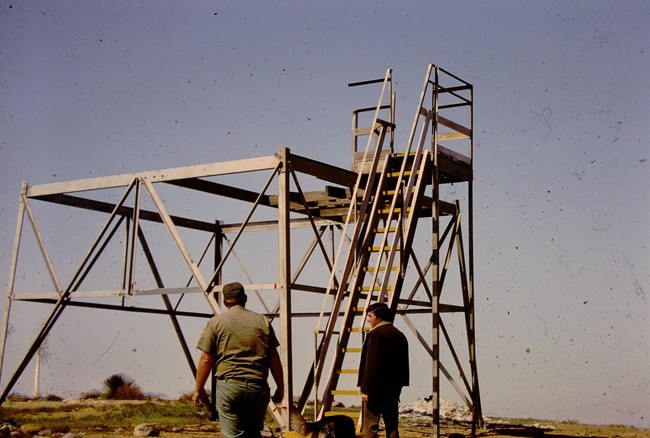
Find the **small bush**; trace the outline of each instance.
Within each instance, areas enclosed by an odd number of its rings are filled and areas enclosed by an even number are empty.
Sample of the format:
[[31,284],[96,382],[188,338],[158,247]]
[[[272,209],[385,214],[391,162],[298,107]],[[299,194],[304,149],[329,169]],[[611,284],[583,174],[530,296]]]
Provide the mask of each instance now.
[[48,395],[37,398],[37,400],[50,401],[62,401],[62,398],[56,395],[52,394],[48,394]]
[[115,374],[106,379],[104,383],[105,394],[108,399],[119,400],[141,400],[145,398],[144,395],[139,387],[133,380],[122,374]]

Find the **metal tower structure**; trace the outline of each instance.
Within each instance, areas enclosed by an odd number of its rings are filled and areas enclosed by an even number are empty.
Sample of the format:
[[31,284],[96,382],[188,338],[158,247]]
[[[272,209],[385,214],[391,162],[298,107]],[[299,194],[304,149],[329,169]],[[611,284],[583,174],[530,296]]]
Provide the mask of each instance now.
[[[38,185],[22,184],[0,342],[0,370],[2,374],[12,305],[19,302],[48,304],[50,311],[14,373],[3,387],[2,404],[66,308],[73,307],[165,315],[170,321],[192,374],[197,370],[182,325],[184,318],[207,318],[222,311],[220,300],[222,282],[244,279],[245,289],[257,299],[248,305],[268,315],[278,326],[286,392],[280,408],[269,407],[280,427],[286,426],[289,400],[294,400],[295,370],[307,366],[297,408],[302,410],[313,396],[316,415],[328,415],[338,398],[357,397],[356,375],[367,307],[373,302],[386,302],[412,332],[410,349],[422,347],[430,357],[433,404],[432,436],[439,437],[441,372],[473,413],[472,432],[482,423],[475,340],[472,186],[473,172],[473,86],[436,65],[429,65],[406,144],[395,144],[395,108],[391,69],[380,79],[355,83],[349,86],[381,85],[378,104],[353,111],[351,171],[294,154],[286,147],[271,156]],[[52,257],[35,205],[64,209],[93,233],[81,256],[76,244]],[[20,272],[29,272],[37,262],[21,260],[20,251],[27,223],[31,226],[31,238],[52,283],[48,291],[18,282]],[[296,340],[293,328],[297,321],[315,323],[313,349]],[[243,263],[251,245],[270,252],[248,254],[254,272]],[[113,260],[115,271],[107,282],[105,260]],[[293,360],[299,354],[314,361]],[[61,269],[63,260],[75,269]],[[174,260],[175,275],[167,275]],[[462,192],[458,199],[446,198]]]

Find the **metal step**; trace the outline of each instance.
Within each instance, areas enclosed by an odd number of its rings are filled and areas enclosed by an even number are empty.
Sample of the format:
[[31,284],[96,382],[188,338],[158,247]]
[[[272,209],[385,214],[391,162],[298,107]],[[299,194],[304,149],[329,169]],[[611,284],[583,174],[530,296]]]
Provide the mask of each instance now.
[[[374,253],[384,251],[387,252],[391,250],[391,246],[388,245],[383,247],[383,251],[382,248],[380,247],[369,247],[368,250]],[[401,248],[397,247],[399,248],[396,248],[396,251],[401,251]]]
[[358,389],[354,389],[356,390],[333,390],[329,392],[333,395],[355,396],[359,396],[360,394],[360,390]]
[[[398,267],[394,265],[389,267],[384,266],[380,266],[378,270],[378,271],[382,272],[387,270],[388,269],[392,271],[396,271],[398,268]],[[367,272],[375,272],[375,267],[366,267],[364,268],[363,269]]]
[[353,419],[353,420],[357,420],[360,416],[360,411],[356,411],[352,412],[348,411],[325,411],[323,415],[326,417],[331,416],[340,415],[344,415],[349,417]]

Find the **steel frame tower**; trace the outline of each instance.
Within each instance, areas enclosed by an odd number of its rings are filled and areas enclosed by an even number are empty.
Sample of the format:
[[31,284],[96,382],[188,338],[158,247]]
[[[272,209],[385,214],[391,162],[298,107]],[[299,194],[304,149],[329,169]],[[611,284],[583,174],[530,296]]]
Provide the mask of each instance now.
[[[2,374],[12,303],[48,303],[51,311],[0,396],[2,404],[66,308],[75,307],[167,315],[192,373],[197,373],[180,318],[207,318],[222,311],[220,296],[222,281],[245,277],[245,288],[257,298],[263,312],[278,322],[286,393],[280,409],[269,407],[280,427],[287,425],[288,406],[294,395],[294,373],[296,352],[313,357],[297,405],[302,411],[313,396],[316,415],[328,415],[336,398],[359,396],[348,375],[354,376],[357,353],[365,331],[365,310],[371,302],[386,301],[412,332],[411,349],[421,346],[431,356],[433,407],[432,436],[439,437],[441,372],[473,413],[472,434],[482,422],[475,340],[472,183],[473,175],[473,89],[471,85],[436,65],[429,65],[406,146],[395,145],[395,111],[391,69],[381,79],[351,84],[355,86],[382,84],[378,104],[353,111],[352,171],[294,154],[286,147],[269,156],[31,186],[22,184],[1,332],[0,370]],[[92,214],[95,236],[82,258],[76,251],[52,257],[33,206],[40,203],[74,212],[76,220]],[[19,272],[29,271],[33,264],[19,261],[25,223],[31,225],[32,235],[51,281],[50,290],[23,290],[16,282]],[[262,232],[278,234],[273,258],[278,268],[274,275],[251,273],[236,253]],[[121,286],[116,287],[92,281],[94,268],[107,258],[116,258]],[[316,322],[313,350],[296,344],[292,325],[301,318]],[[166,277],[161,260],[176,257],[188,280],[179,282],[180,276]],[[209,199],[210,209],[190,208],[176,201],[190,197]],[[445,320],[456,315],[463,317],[460,342]],[[63,280],[58,264],[75,260],[78,266]],[[306,296],[321,302],[320,308],[299,308]],[[428,315],[429,338],[414,320]],[[458,384],[443,361],[449,360],[461,378]],[[451,201],[442,199],[462,188],[462,198]],[[218,212],[238,214],[239,220],[220,219]],[[307,191],[306,187],[323,187],[320,191]],[[160,240],[169,246],[159,250]],[[160,296],[158,305],[150,298]]]

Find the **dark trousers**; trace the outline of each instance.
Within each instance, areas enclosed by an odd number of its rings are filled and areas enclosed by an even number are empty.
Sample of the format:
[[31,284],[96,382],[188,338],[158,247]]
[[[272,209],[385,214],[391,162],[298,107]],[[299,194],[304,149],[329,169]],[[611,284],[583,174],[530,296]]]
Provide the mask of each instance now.
[[270,398],[270,393],[268,385],[265,381],[224,379],[218,381],[216,392],[216,406],[218,411],[222,434],[226,438],[242,437],[247,438],[257,438],[261,436],[261,431],[264,426],[264,418]]
[[399,400],[401,390],[400,386],[395,388],[383,388],[381,393],[369,395],[368,402],[363,404],[362,431],[363,438],[376,438],[378,433],[380,416],[382,418],[386,429],[386,437],[391,438],[399,438],[398,424]]

